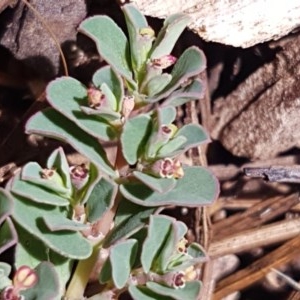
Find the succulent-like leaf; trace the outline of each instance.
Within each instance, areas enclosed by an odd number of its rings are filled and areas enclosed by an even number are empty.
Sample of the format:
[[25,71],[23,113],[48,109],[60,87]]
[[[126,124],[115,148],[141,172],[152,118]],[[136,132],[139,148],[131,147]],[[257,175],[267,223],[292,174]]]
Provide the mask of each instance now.
[[146,94],[150,97],[154,97],[154,96],[162,91],[170,82],[172,78],[172,77],[170,74],[164,73],[163,74],[152,77],[147,83],[143,91]]
[[172,178],[159,178],[143,173],[138,171],[134,171],[133,173],[135,178],[136,178],[155,191],[159,192],[160,193],[165,193],[169,191],[176,186],[176,179]]
[[11,247],[15,245],[18,241],[18,237],[16,231],[12,222],[10,218],[8,216],[5,221],[0,224],[0,254],[2,253]]
[[[197,124],[186,124],[176,132],[172,140],[161,148],[158,153],[158,157],[162,157],[175,156],[179,154],[188,150],[189,149],[202,144],[210,141],[209,137],[203,127]],[[178,138],[178,143],[177,141]]]
[[176,116],[176,109],[172,106],[163,106],[165,107],[160,107],[158,110],[158,116],[159,124],[162,125],[168,125],[172,123],[175,120]]
[[178,149],[182,148],[187,142],[187,140],[185,136],[174,136],[171,140],[160,148],[157,153],[156,157],[162,158],[166,157],[170,157],[174,156],[178,153]]
[[113,182],[103,177],[98,180],[90,194],[86,203],[86,208],[88,221],[92,223],[100,219],[104,212],[108,210],[113,204],[113,199],[114,201],[117,191],[117,185]]
[[148,27],[147,21],[144,15],[132,4],[128,4],[123,6],[123,10],[126,22],[129,35],[132,69],[134,70],[136,79],[137,79],[140,71],[147,59],[148,53],[150,50],[152,45],[153,37],[143,37],[140,33],[140,31]]
[[42,217],[42,218],[46,225],[49,230],[53,232],[58,231],[66,231],[64,230],[73,231],[80,231],[88,228],[90,227],[86,224],[80,223],[67,218],[64,215],[60,214],[54,214],[50,215],[46,215]]
[[209,204],[216,199],[219,191],[219,185],[216,179],[211,172],[204,168],[200,167],[183,167],[184,173],[183,178],[177,180],[177,185],[170,191],[163,194],[155,192],[143,184],[141,183],[125,183],[120,186],[120,190],[124,197],[137,204],[144,206],[154,206],[171,205],[195,207]]
[[185,28],[191,20],[189,16],[185,14],[180,13],[169,16],[164,22],[164,26],[159,33],[151,51],[151,56],[150,54],[151,59],[159,58],[166,55],[170,54],[177,40]]
[[38,278],[38,282],[35,286],[31,288],[21,292],[26,300],[33,300],[37,299],[42,300],[57,299],[60,295],[60,283],[56,272],[53,265],[48,262],[41,262],[36,268],[35,270],[37,274]]
[[12,269],[10,265],[4,262],[0,262],[0,291],[6,287],[10,285],[11,285],[11,280],[9,278],[10,272],[11,274],[11,269]]
[[107,259],[104,263],[100,273],[99,276],[99,282],[103,284],[106,283],[112,279],[112,268],[110,259]]
[[130,82],[132,82],[132,76],[130,64],[130,60],[129,45],[128,41],[124,33],[112,19],[106,16],[96,16],[89,18],[82,22],[79,27],[79,31],[85,34],[93,39],[101,56],[103,57],[105,61],[109,63],[112,67],[114,69],[123,76]]
[[67,258],[62,256],[48,248],[43,242],[35,238],[29,233],[21,227],[17,225],[17,231],[20,238],[15,251],[15,267],[18,268],[25,265],[31,268],[35,268],[40,262],[45,261],[52,263],[59,278],[60,286],[60,295],[62,296],[65,289],[65,285],[69,279],[72,269],[73,261]]
[[75,259],[83,259],[89,257],[92,251],[92,248],[89,242],[84,239],[80,233],[68,230],[62,231],[58,234],[57,232],[51,232],[47,227],[42,218],[56,214],[61,214],[59,209],[48,205],[40,204],[36,206],[31,202],[26,199],[20,197],[14,196],[14,205],[13,220],[16,222],[33,236],[41,240],[51,249],[63,256]]
[[188,253],[191,257],[195,258],[202,257],[202,258],[206,256],[206,255],[203,249],[199,244],[195,243],[192,243],[188,246],[187,251],[187,255]]
[[154,263],[156,258],[160,255],[160,251],[165,244],[168,238],[173,227],[174,219],[164,216],[156,215],[150,216],[150,221],[148,231],[148,235],[143,245],[141,256],[141,261],[144,272],[148,273],[152,267]]
[[47,168],[51,169],[51,168],[55,169],[59,171],[59,175],[61,176],[65,186],[69,191],[72,188],[70,174],[69,165],[67,159],[62,147],[59,147],[51,153],[47,160]]
[[117,243],[116,245],[112,246],[110,250],[110,254],[109,258],[111,263],[112,269],[112,278],[115,285],[119,290],[124,287],[129,277],[131,270],[136,258],[137,248],[137,241],[133,239],[130,239],[123,242]]
[[92,79],[93,83],[96,87],[100,88],[103,83],[105,83],[109,88],[112,92],[116,99],[118,104],[116,111],[120,111],[121,108],[120,105],[124,95],[124,90],[122,78],[109,66],[106,66],[99,69],[99,70],[95,72]]
[[199,295],[201,286],[201,282],[199,281],[188,281],[190,282],[186,282],[184,287],[176,289],[171,287],[166,286],[155,282],[147,282],[146,285],[149,289],[158,294],[171,297],[173,299],[179,300],[186,299],[193,300],[197,300]]
[[61,77],[49,83],[46,90],[47,97],[48,101],[54,109],[67,118],[73,122],[79,127],[90,135],[103,140],[107,141],[112,140],[115,136],[113,129],[110,124],[103,119],[99,119],[99,117],[93,115],[89,116],[84,113],[80,107],[85,106],[88,108],[87,103],[87,89],[82,83],[75,79],[70,77]]
[[[142,286],[130,285],[128,290],[131,296],[134,300],[173,300],[174,298],[158,294],[154,292],[148,288],[144,286]],[[184,298],[182,299],[186,299],[188,298]]]
[[[192,46],[184,51],[184,52],[180,57],[174,66],[171,73],[172,79],[168,85],[158,94],[153,97],[153,101],[159,100],[168,96],[177,88],[181,85],[185,83],[190,77],[197,75],[205,69],[206,65],[206,61],[203,52],[196,47]],[[150,101],[152,99],[147,99]]]
[[155,208],[150,208],[142,207],[124,199],[122,199],[117,212],[115,219],[115,226],[108,235],[105,239],[104,243],[104,247],[107,247],[119,240],[126,237],[128,238],[143,227],[148,221],[149,216],[155,212]]
[[86,156],[93,162],[99,166],[103,171],[110,175],[114,177],[116,176],[115,172],[112,167],[107,158],[106,154],[103,149],[98,140],[86,134],[85,132],[59,113],[52,109],[48,109],[37,113],[29,119],[26,125],[26,133],[31,134],[37,134],[65,141],[69,144],[80,153]]
[[11,190],[14,194],[24,197],[26,197],[28,202],[31,200],[37,203],[46,204],[56,206],[66,206],[70,204],[69,200],[56,193],[55,192],[28,181],[21,180],[20,172],[13,178]]
[[13,205],[13,200],[10,194],[5,190],[1,188],[0,189],[0,225],[10,214],[11,216]]
[[140,115],[130,119],[125,123],[121,137],[122,149],[124,157],[128,163],[128,164],[132,165],[136,163],[147,141],[147,137],[150,129],[151,123],[151,118],[147,115]]
[[204,93],[205,89],[204,83],[200,80],[194,79],[190,84],[185,87],[178,89],[171,94],[163,103],[162,105],[165,106],[179,106],[184,104],[192,100],[198,100],[202,98],[203,98]]
[[36,185],[41,187],[49,191],[53,191],[53,193],[64,194],[69,194],[71,190],[66,188],[65,186],[53,180],[44,178],[41,176],[43,169],[38,163],[34,162],[29,162],[22,168],[21,175],[20,179],[36,186]]

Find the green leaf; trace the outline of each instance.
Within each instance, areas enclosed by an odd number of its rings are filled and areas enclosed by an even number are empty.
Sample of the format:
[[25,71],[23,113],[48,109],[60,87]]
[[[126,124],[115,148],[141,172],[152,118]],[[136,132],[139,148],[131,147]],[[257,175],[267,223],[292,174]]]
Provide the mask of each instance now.
[[156,157],[160,158],[169,157],[175,156],[179,148],[182,148],[183,145],[186,144],[187,140],[184,136],[174,136],[174,137],[159,149],[157,153]]
[[0,224],[12,213],[13,209],[13,200],[10,194],[2,188],[0,188]]
[[112,279],[112,268],[111,263],[109,257],[104,263],[99,275],[99,282],[103,284],[106,283]]
[[19,238],[19,242],[16,247],[15,258],[15,267],[18,268],[24,265],[26,265],[31,268],[35,268],[40,262],[45,261],[52,263],[59,279],[60,287],[60,293],[61,297],[64,294],[65,286],[70,277],[72,269],[73,261],[67,258],[60,255],[48,248],[46,246],[43,242],[35,238],[29,233],[21,227],[17,225],[17,230]]
[[169,156],[169,157],[178,155],[183,152],[187,151],[189,149],[210,141],[209,137],[203,128],[203,127],[197,124],[186,124],[176,132],[172,140],[161,148],[158,153],[158,157],[165,157]]
[[130,64],[129,44],[127,39],[125,35],[115,22],[110,18],[106,16],[96,16],[89,18],[82,22],[79,27],[79,31],[85,34],[94,40],[95,43],[100,54],[107,63],[111,65],[113,69],[114,69],[123,76],[130,82],[132,82],[132,76]]
[[188,246],[187,250],[187,254],[194,258],[200,258],[198,257],[202,258],[206,257],[206,255],[203,249],[199,244],[196,243],[192,243]]
[[168,296],[172,298],[173,299],[179,300],[186,299],[193,300],[197,300],[200,292],[201,285],[200,281],[188,281],[190,282],[186,282],[185,286],[182,288],[175,289],[155,282],[147,282],[146,285],[150,290],[161,295]]
[[73,221],[65,217],[64,215],[60,214],[55,214],[51,215],[47,215],[42,217],[42,218],[46,225],[49,230],[53,232],[56,231],[63,231],[67,230],[72,231],[80,231],[89,228],[89,225],[80,223],[75,221]]
[[104,248],[108,247],[116,242],[121,239],[129,237],[142,228],[148,221],[149,216],[156,210],[153,208],[146,208],[135,204],[125,199],[122,199],[117,211],[115,219],[115,227],[111,231],[108,236],[106,236],[104,243]]
[[[161,295],[156,293],[144,286],[140,286],[130,285],[128,290],[130,294],[134,300],[173,300],[173,298],[171,297]],[[187,298],[182,298],[185,299],[189,299]]]
[[[146,93],[149,97],[153,97],[164,89],[170,82],[172,78],[172,77],[170,74],[164,73],[163,74],[152,77],[147,83],[144,89],[145,95]],[[155,102],[153,101],[152,101],[150,102]]]
[[176,42],[183,31],[188,24],[192,19],[186,14],[179,13],[169,16],[164,22],[164,26],[160,31],[154,44],[152,48],[150,57],[153,59],[162,57],[162,56],[170,54]]
[[171,94],[163,103],[163,106],[179,106],[184,104],[193,100],[199,100],[204,97],[205,88],[204,83],[199,80],[195,79],[191,82],[192,83],[185,87],[178,89]]
[[152,45],[153,38],[144,37],[140,34],[140,30],[148,27],[147,21],[145,17],[135,6],[131,4],[126,4],[128,5],[124,5],[122,9],[124,13],[128,31],[129,35],[132,68],[135,72],[136,79],[138,79],[140,72],[147,59],[150,50]]
[[159,192],[160,193],[165,193],[169,191],[174,188],[176,184],[176,180],[173,178],[159,178],[143,173],[138,171],[134,171],[133,174],[135,178],[136,178],[155,191]]
[[72,187],[69,166],[66,156],[62,147],[59,147],[51,153],[47,160],[47,168],[51,169],[52,168],[56,169],[59,173],[63,180],[65,187],[70,191]]
[[161,251],[164,246],[167,239],[172,229],[174,220],[165,216],[155,215],[150,216],[150,221],[148,231],[148,235],[143,245],[141,256],[141,261],[144,272],[148,273],[152,268],[156,258],[159,256]]
[[12,285],[12,283],[10,279],[9,278],[10,272],[11,274],[11,269],[12,269],[10,265],[6,263],[2,262],[0,262],[0,291],[4,289],[6,287]]
[[[38,186],[45,189],[49,191],[53,191],[52,194],[58,193],[59,194],[69,194],[70,196],[71,189],[68,189],[57,181],[50,179],[44,178],[41,176],[43,169],[38,163],[34,162],[29,162],[22,168],[20,177],[22,181],[25,181],[34,185],[34,186]],[[53,202],[51,201],[50,205]]]
[[109,258],[111,263],[112,269],[112,278],[115,285],[119,290],[124,287],[129,277],[131,270],[136,258],[137,248],[137,240],[132,239],[122,242],[115,244],[117,245],[112,246],[110,250],[110,254]]
[[124,94],[124,90],[122,78],[109,66],[106,66],[99,69],[99,70],[95,72],[92,79],[93,83],[96,87],[100,88],[103,83],[107,85],[114,95],[117,101],[118,105],[118,106],[116,111],[120,111],[121,107],[120,107]]
[[183,167],[184,173],[183,178],[177,180],[177,185],[170,191],[163,194],[155,192],[143,184],[141,183],[125,183],[120,186],[120,190],[124,197],[137,204],[144,206],[154,206],[175,205],[180,206],[195,207],[209,204],[216,199],[219,192],[219,186],[218,182],[211,172],[204,168],[194,166],[196,167]]
[[59,299],[60,293],[60,283],[56,272],[52,264],[48,262],[41,262],[35,269],[38,277],[38,281],[36,285],[31,288],[21,292],[21,296],[22,294],[26,300],[34,300],[38,299],[40,300]]
[[92,163],[90,163],[89,168],[89,176],[88,181],[85,185],[81,190],[77,191],[76,196],[76,201],[80,202],[82,205],[86,203],[92,192],[95,186],[101,177],[102,176],[97,166]]
[[92,247],[88,241],[82,237],[81,233],[66,230],[58,232],[51,232],[43,221],[43,217],[51,216],[57,214],[61,214],[58,208],[43,204],[38,204],[38,208],[34,203],[20,197],[14,196],[14,205],[13,220],[16,222],[33,236],[44,242],[49,248],[63,256],[75,259],[83,259],[89,257],[92,251]]
[[2,253],[13,246],[18,242],[18,237],[16,231],[12,222],[10,218],[8,216],[5,221],[0,224],[0,254]]
[[[157,95],[152,99],[157,101],[168,96],[177,88],[181,85],[185,83],[190,77],[197,75],[203,71],[206,66],[206,62],[205,57],[202,51],[197,48],[198,47],[193,46],[184,51],[184,52],[180,57],[174,66],[171,73],[172,79],[168,85]],[[150,101],[152,100],[148,99]]]
[[29,201],[27,202],[33,201],[37,203],[46,204],[56,206],[66,206],[70,204],[69,200],[63,197],[48,189],[44,188],[39,185],[34,184],[28,181],[23,181],[20,177],[20,173],[17,173],[13,179],[12,184],[11,190],[14,194],[31,199],[26,201]]
[[[203,127],[197,124],[187,124],[180,128],[175,134],[173,138],[174,140],[178,137],[184,137],[186,141],[178,148],[172,153],[172,155],[176,155],[186,151],[192,148],[208,142],[210,141],[210,139]],[[160,153],[162,150],[161,148]]]
[[163,106],[165,107],[160,107],[158,110],[158,114],[159,124],[162,125],[168,125],[175,121],[176,117],[176,109],[172,106]]
[[123,131],[121,135],[121,139],[122,149],[124,157],[128,163],[128,164],[132,165],[136,163],[143,150],[147,140],[151,124],[151,118],[147,115],[139,115],[128,120],[123,127]]
[[87,88],[81,84],[78,80],[70,77],[61,77],[49,83],[46,90],[46,93],[48,101],[54,109],[74,123],[79,127],[90,135],[100,139],[106,141],[112,140],[115,136],[113,129],[104,119],[100,119],[99,117],[90,115],[90,117],[84,113],[81,108],[83,106],[87,106]]
[[44,136],[58,139],[64,141],[68,143],[76,150],[87,157],[101,168],[101,170],[114,177],[116,176],[115,172],[110,164],[102,147],[99,143],[98,140],[86,134],[85,132],[63,116],[54,110],[52,109],[48,109],[37,113],[29,119],[26,125],[26,134],[39,134]]
[[86,203],[86,209],[88,217],[88,221],[92,223],[96,221],[101,218],[105,211],[112,207],[114,199],[115,199],[117,191],[117,185],[113,182],[103,177],[98,180],[90,194],[88,199]]

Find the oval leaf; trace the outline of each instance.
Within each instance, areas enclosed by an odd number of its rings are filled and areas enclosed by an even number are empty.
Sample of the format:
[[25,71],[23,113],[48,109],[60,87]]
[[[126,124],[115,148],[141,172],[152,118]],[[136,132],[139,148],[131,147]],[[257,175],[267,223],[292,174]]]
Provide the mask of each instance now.
[[37,113],[29,119],[26,125],[26,133],[31,134],[37,134],[57,139],[62,140],[68,143],[75,149],[80,153],[84,155],[100,167],[103,171],[112,176],[116,176],[115,172],[110,164],[102,147],[99,143],[98,140],[92,137],[87,134],[73,123],[59,113],[52,109],[48,109]]
[[59,235],[55,232],[51,232],[47,227],[42,218],[56,214],[62,214],[59,210],[50,206],[41,204],[37,207],[30,202],[23,198],[18,197],[14,197],[14,207],[13,218],[15,222],[27,231],[33,236],[44,242],[49,248],[63,256],[75,259],[83,259],[89,257],[92,251],[92,247],[88,241],[82,237],[80,233],[72,231],[61,231]]
[[110,255],[109,257],[112,269],[112,278],[115,285],[119,290],[124,287],[129,277],[131,270],[136,258],[137,250],[137,240],[131,239],[124,242],[119,243],[111,247],[110,251]]
[[61,77],[49,83],[46,90],[46,94],[48,101],[54,109],[76,124],[82,129],[91,135],[95,137],[103,140],[108,141],[114,138],[114,134],[113,130],[109,124],[104,120],[100,119],[95,116],[91,115],[89,116],[84,113],[80,107],[85,106],[88,108],[87,103],[87,88],[81,84],[78,80],[70,77]]
[[144,206],[151,206],[172,205],[194,207],[210,204],[217,198],[219,191],[219,184],[213,174],[206,169],[201,167],[183,167],[184,173],[183,178],[177,180],[176,186],[169,192],[162,194],[154,191],[141,183],[127,183],[121,185],[120,190],[124,197],[137,204]]
[[122,149],[124,157],[128,163],[128,164],[132,165],[136,163],[146,143],[146,139],[147,139],[151,124],[151,118],[147,115],[140,115],[130,119],[125,123],[121,137]]
[[107,62],[119,73],[123,76],[129,81],[132,82],[132,75],[130,65],[130,61],[129,44],[127,39],[124,33],[112,19],[106,16],[96,16],[89,18],[82,22],[79,27],[79,31],[85,34],[94,40],[96,44],[98,50],[100,54],[104,59]]

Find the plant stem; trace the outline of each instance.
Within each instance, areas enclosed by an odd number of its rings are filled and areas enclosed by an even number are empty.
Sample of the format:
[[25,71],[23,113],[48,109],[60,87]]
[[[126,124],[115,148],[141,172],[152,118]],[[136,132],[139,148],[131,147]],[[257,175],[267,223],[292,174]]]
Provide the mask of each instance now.
[[99,247],[94,245],[93,250],[91,256],[84,260],[80,260],[73,275],[70,283],[66,292],[64,300],[68,300],[83,299],[84,292],[89,279],[90,274],[92,271],[93,267],[94,267],[98,257]]
[[[102,240],[99,246],[99,242],[93,247],[93,251],[90,257],[84,260],[79,261],[65,295],[65,300],[83,299],[83,295],[91,273],[92,273],[93,268],[96,264],[98,259],[98,254],[102,245]],[[113,207],[104,214],[100,221],[98,230],[102,233],[104,237],[107,235],[111,228],[111,225],[115,216],[119,203],[122,197],[122,195],[118,192],[116,196],[115,201]]]

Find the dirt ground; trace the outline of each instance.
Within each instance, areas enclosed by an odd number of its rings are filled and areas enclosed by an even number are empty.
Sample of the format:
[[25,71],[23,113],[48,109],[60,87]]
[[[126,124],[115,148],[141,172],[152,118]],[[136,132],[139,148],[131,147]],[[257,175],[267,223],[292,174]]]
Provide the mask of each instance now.
[[[203,50],[207,58],[207,72],[201,75],[207,80],[207,93],[203,99],[178,111],[178,122],[200,122],[212,136],[212,143],[190,153],[186,162],[205,165],[215,173],[221,184],[220,198],[211,206],[206,208],[169,210],[170,214],[186,222],[190,229],[189,239],[202,242],[210,259],[202,268],[203,291],[205,300],[212,295],[212,299],[268,299],[293,300],[300,299],[300,292],[296,292],[289,281],[276,273],[277,269],[296,281],[300,281],[300,229],[298,183],[271,182],[265,172],[260,178],[245,176],[244,168],[271,167],[281,166],[290,172],[299,170],[297,166],[299,162],[300,112],[300,32],[295,32],[280,40],[258,45],[247,49],[242,49],[206,42],[186,30],[173,51],[178,55],[189,46],[196,45]],[[24,135],[24,125],[29,116],[47,105],[43,92],[48,81],[65,73],[56,46],[44,25],[22,2],[6,1],[13,6],[1,7],[0,19],[0,181],[3,186],[17,168],[29,160],[42,161],[57,146],[57,142],[33,139]],[[113,1],[78,1],[67,21],[59,19],[59,14],[52,12],[43,16],[43,0],[30,2],[40,10],[46,24],[51,28],[66,57],[69,74],[88,84],[94,71],[104,63],[97,53],[93,43],[82,36],[76,34],[76,27],[86,16],[100,13],[110,15],[120,26],[124,27],[124,21],[118,5]],[[149,18],[149,23],[157,30],[163,21]],[[67,152],[72,160],[72,149],[66,147]],[[297,171],[292,177],[300,182]],[[61,21],[65,26],[53,25]],[[52,1],[46,1],[50,7]],[[208,290],[213,287],[213,293]]]

